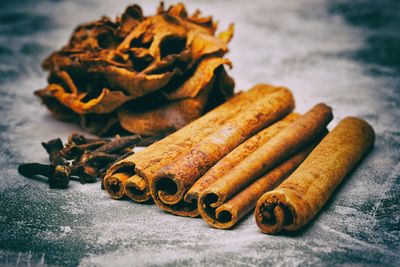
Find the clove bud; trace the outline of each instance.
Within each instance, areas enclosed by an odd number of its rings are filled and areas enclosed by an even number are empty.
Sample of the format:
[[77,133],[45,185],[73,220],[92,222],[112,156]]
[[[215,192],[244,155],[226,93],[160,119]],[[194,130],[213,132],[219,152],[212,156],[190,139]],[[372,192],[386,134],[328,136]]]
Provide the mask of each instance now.
[[66,147],[60,151],[60,153],[64,158],[69,159],[75,159],[79,157],[86,151],[93,151],[105,145],[106,141],[99,140],[101,141],[99,141],[94,142],[85,144],[75,145],[71,145]]
[[70,179],[77,179],[82,183],[88,183],[95,182],[98,176],[102,180],[107,170],[113,163],[133,154],[133,147],[141,140],[140,136],[136,135],[124,137],[116,136],[113,140],[96,138],[86,138],[85,136],[75,133],[69,137],[65,148],[60,138],[54,139],[47,142],[43,142],[42,145],[48,153],[51,164],[47,165],[46,164],[34,163],[21,164],[18,168],[18,172],[23,176],[32,177],[38,175],[47,177],[50,188],[67,188],[69,183]]
[[60,188],[64,189],[68,187],[69,181],[69,171],[67,167],[58,165],[58,166],[42,164],[38,163],[28,163],[24,164],[20,164],[18,168],[18,172],[22,175],[26,177],[33,177],[39,175],[43,176],[48,178],[48,181],[50,188]]
[[79,145],[91,143],[99,141],[109,142],[110,141],[109,139],[97,138],[88,138],[80,134],[74,132],[74,133],[71,134],[68,139],[68,145]]
[[131,135],[133,136],[120,137],[116,137],[115,139],[110,142],[96,149],[95,152],[100,152],[111,153],[109,154],[115,153],[127,148],[132,148],[138,143],[141,141],[141,137],[138,135]]
[[65,161],[62,156],[61,158],[60,152],[64,147],[64,146],[60,138],[56,138],[58,139],[53,139],[47,142],[42,142],[42,145],[48,153],[50,162],[51,162],[55,165],[64,165],[65,163]]

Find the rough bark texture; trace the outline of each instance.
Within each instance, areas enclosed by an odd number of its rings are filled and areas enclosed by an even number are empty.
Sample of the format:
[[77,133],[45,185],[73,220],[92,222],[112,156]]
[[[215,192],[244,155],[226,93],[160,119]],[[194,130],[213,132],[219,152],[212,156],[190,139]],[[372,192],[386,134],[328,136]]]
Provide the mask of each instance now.
[[294,231],[302,227],[315,217],[318,212],[323,206],[346,175],[369,149],[373,146],[375,136],[373,128],[366,122],[360,119],[352,117],[347,117],[340,122],[321,142],[295,172],[276,189],[263,195],[257,203],[255,216],[257,224],[264,233],[275,234],[283,230]]
[[204,207],[200,208],[202,218],[207,223],[215,228],[226,229],[233,227],[236,223],[254,208],[258,199],[266,192],[272,190],[291,174],[303,161],[308,155],[317,143],[315,141],[314,143],[288,159],[276,167],[259,178],[219,207],[211,207],[206,203],[204,203]]
[[212,187],[204,191],[199,198],[198,204],[201,214],[203,208],[208,205],[215,208],[221,205],[230,198],[236,194],[260,176],[293,154],[299,151],[308,145],[324,132],[328,123],[332,120],[332,115],[331,108],[324,104],[318,104],[271,139],[260,147],[221,178],[214,183]]
[[189,203],[197,202],[199,194],[228,172],[240,162],[257,149],[289,125],[293,121],[301,115],[294,113],[292,113],[281,120],[261,131],[244,142],[229,153],[212,167],[200,178],[194,184],[185,195],[184,200]]
[[[269,94],[262,95],[255,102],[251,102],[242,112],[237,112],[233,117],[202,139],[189,150],[179,157],[175,158],[173,162],[163,167],[158,173],[154,179],[150,180],[151,193],[157,205],[162,209],[177,215],[192,216],[197,213],[187,214],[183,198],[186,193],[194,183],[199,178],[210,168],[222,158],[239,145],[250,137],[274,122],[282,118],[291,112],[294,107],[294,101],[291,92],[285,88],[271,88],[266,85],[266,90],[272,90]],[[192,211],[196,208],[196,202],[189,205]],[[179,212],[182,207],[185,211],[183,213]]]
[[[250,90],[244,93],[239,93],[234,97],[225,103],[204,115],[200,118],[165,138],[151,145],[145,149],[113,165],[109,170],[104,180],[105,184],[114,173],[123,172],[130,173],[131,177],[137,174],[140,178],[136,177],[129,179],[124,192],[131,191],[128,196],[135,201],[140,202],[148,201],[150,197],[148,181],[153,179],[156,173],[164,166],[174,161],[177,157],[190,149],[203,138],[214,131],[219,127],[238,113],[243,112],[253,103],[259,99],[274,92],[277,88],[267,85],[260,84],[255,86]],[[143,180],[147,186],[142,190],[137,190],[142,187]],[[112,190],[107,192],[113,194]]]

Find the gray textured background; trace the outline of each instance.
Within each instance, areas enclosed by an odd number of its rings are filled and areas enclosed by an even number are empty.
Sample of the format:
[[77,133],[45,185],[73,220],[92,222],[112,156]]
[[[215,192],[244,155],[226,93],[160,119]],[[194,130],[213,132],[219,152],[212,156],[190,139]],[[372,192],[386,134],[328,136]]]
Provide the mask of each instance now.
[[[284,236],[271,236],[260,234],[251,215],[230,231],[212,229],[199,219],[180,218],[163,213],[153,205],[140,205],[127,201],[111,201],[107,194],[99,189],[99,184],[83,185],[72,182],[68,190],[50,190],[44,182],[20,177],[16,170],[18,163],[32,161],[47,162],[47,157],[39,142],[60,136],[64,139],[73,131],[80,131],[76,126],[55,121],[32,94],[33,90],[45,86],[45,74],[38,65],[45,56],[65,43],[75,24],[98,18],[104,14],[112,17],[121,13],[130,1],[33,1],[1,1],[0,13],[0,265],[59,265],[104,266],[154,265],[269,265],[350,264],[395,266],[400,264],[400,214],[399,210],[400,174],[400,32],[400,7],[398,1],[325,1],[315,0],[293,1],[188,1],[187,6],[190,11],[200,7],[205,14],[214,14],[223,29],[233,20],[236,24],[235,36],[230,46],[234,69],[230,72],[237,81],[237,90],[248,88],[259,81],[286,86],[293,90],[297,103],[297,111],[304,112],[317,102],[324,101],[333,107],[335,116],[330,128],[347,115],[359,116],[369,121],[378,133],[375,148],[346,179],[316,219],[302,231]],[[148,1],[135,1],[142,4],[147,15],[154,12],[158,2]]]

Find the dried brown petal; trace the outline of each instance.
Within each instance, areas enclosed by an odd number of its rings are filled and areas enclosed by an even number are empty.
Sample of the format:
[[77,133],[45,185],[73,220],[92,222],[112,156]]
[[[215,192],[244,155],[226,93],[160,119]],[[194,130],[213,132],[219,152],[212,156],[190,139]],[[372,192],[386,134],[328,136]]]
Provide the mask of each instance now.
[[152,37],[149,33],[149,30],[152,25],[152,21],[150,19],[146,19],[148,20],[145,20],[136,27],[119,45],[116,49],[118,51],[123,53],[132,47],[144,47],[149,48]]
[[234,33],[234,25],[235,24],[231,23],[228,28],[228,29],[219,33],[218,37],[222,42],[226,43],[226,44],[230,42],[230,41],[233,37]]
[[234,28],[232,23],[229,28],[225,31],[220,33],[220,38],[210,35],[199,30],[193,30],[188,33],[188,44],[192,52],[193,63],[195,62],[205,55],[217,55],[221,57],[228,51],[227,45],[230,40],[233,36],[233,32]]
[[216,69],[221,66],[225,64],[231,67],[231,63],[228,59],[216,57],[209,57],[201,60],[197,66],[195,66],[195,70],[194,74],[187,79],[182,85],[175,90],[164,94],[169,100],[173,100],[187,98],[193,98],[211,81],[214,76]]
[[183,18],[187,18],[188,15],[184,5],[183,3],[178,3],[178,4],[171,6],[170,7],[167,11],[166,13],[167,13],[173,16],[178,16]]
[[183,72],[186,71],[189,61],[190,63],[191,57],[191,51],[188,49],[184,50],[178,54],[171,54],[166,56],[160,61],[155,61],[142,71],[146,74],[157,74],[172,70],[176,68],[180,68],[178,69]]
[[34,94],[39,97],[42,101],[57,119],[64,121],[72,121],[75,117],[75,113],[69,108],[63,105],[55,98],[52,95],[45,87],[44,89],[36,90]]
[[[178,20],[174,17],[167,14],[155,16],[150,19],[152,24],[147,33],[153,36],[151,44],[149,48],[149,53],[155,60],[160,61],[163,56],[170,54],[175,54],[181,52],[185,48],[186,44],[186,39],[187,31],[184,25]],[[168,47],[172,51],[163,51],[162,47]]]
[[217,28],[217,23],[213,21],[212,16],[202,17],[201,16],[201,11],[197,9],[192,15],[187,18],[187,20],[191,22],[206,28],[210,29],[212,35],[213,34],[214,34]]
[[137,73],[124,68],[122,68],[106,64],[103,62],[97,62],[97,64],[92,64],[88,69],[89,72],[101,74],[105,79],[109,85],[113,88],[119,89],[128,94],[131,99],[137,98],[144,95],[154,91],[164,86],[176,75],[180,73],[179,69],[175,69],[171,71],[159,74],[149,75],[142,73]]
[[208,90],[204,90],[197,97],[174,101],[160,107],[144,112],[133,112],[126,108],[122,108],[118,110],[118,118],[121,125],[124,129],[132,133],[136,133],[140,135],[149,136],[154,136],[165,135],[173,132],[199,117],[203,114],[207,100],[208,94]]
[[71,55],[77,55],[82,54],[82,51],[61,51],[53,53],[42,62],[42,65],[43,69],[54,72],[58,72],[72,66],[76,65],[75,61]]
[[74,31],[72,35],[68,44],[69,48],[85,50],[89,49],[110,48],[115,47],[118,43],[114,36],[117,26],[114,22],[113,22],[107,17],[102,17],[102,19],[97,21],[87,23],[79,25]]
[[228,51],[227,45],[233,35],[234,28],[231,24],[228,30],[215,35],[217,24],[211,16],[203,17],[198,9],[190,16],[182,3],[177,4],[165,9],[162,2],[155,16],[145,17],[140,7],[136,5],[128,6],[122,15],[114,21],[104,16],[100,20],[79,25],[72,34],[69,42],[63,48],[49,56],[43,63],[43,68],[50,72],[49,85],[44,89],[34,92],[58,118],[75,121],[92,133],[103,134],[120,126],[131,132],[153,136],[160,136],[176,130],[232,95],[234,83],[223,67],[224,63],[230,67],[230,61],[221,57]]
[[122,15],[121,18],[120,25],[117,30],[116,35],[121,38],[126,37],[131,31],[135,29],[140,22],[143,21],[144,18],[142,10],[139,5],[132,5],[127,7],[125,11]]
[[97,98],[92,99],[87,102],[82,102],[80,96],[76,94],[72,93],[67,93],[63,87],[57,84],[49,84],[44,90],[50,95],[56,99],[65,106],[71,109],[75,112],[80,114],[93,113],[101,114],[105,113],[109,113],[113,111],[129,100],[131,98],[120,91],[111,91],[105,87]]

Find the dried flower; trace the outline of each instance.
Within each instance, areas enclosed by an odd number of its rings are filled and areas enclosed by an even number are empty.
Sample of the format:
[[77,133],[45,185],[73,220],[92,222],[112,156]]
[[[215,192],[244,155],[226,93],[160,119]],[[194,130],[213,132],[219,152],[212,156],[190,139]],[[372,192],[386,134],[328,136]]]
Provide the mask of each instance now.
[[44,60],[42,67],[50,72],[48,86],[35,92],[57,118],[76,122],[89,131],[101,135],[113,128],[121,128],[132,133],[149,136],[163,136],[180,128],[230,97],[233,92],[234,82],[227,74],[223,65],[231,66],[230,61],[222,57],[228,50],[227,45],[233,35],[233,24],[227,30],[216,35],[217,23],[210,17],[202,17],[199,10],[189,16],[183,4],[176,4],[165,10],[161,3],[156,15],[145,17],[138,5],[129,6],[122,15],[114,21],[104,17],[97,21],[79,25],[74,31],[67,45]]

